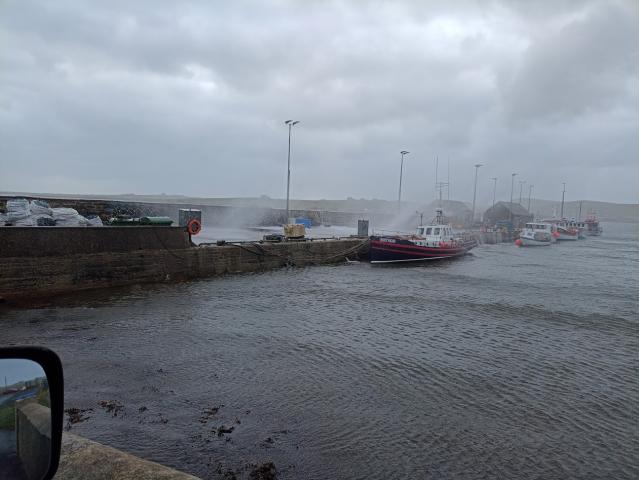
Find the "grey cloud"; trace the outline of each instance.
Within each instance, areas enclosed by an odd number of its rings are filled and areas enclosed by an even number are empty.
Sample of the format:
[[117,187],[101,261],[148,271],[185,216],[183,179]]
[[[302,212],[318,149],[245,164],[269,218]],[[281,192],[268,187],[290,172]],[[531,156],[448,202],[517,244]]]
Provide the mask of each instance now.
[[[5,170],[0,190],[45,190],[155,193],[160,191],[211,196],[231,195],[284,194],[286,133],[281,121],[292,116],[303,121],[295,130],[293,194],[304,197],[395,197],[398,150],[408,148],[406,196],[416,200],[433,197],[433,157],[450,158],[455,194],[467,200],[472,187],[472,165],[479,160],[486,164],[481,174],[506,178],[515,169],[539,186],[539,195],[553,195],[562,177],[575,182],[574,195],[631,200],[639,173],[633,160],[639,150],[633,129],[639,115],[636,61],[637,13],[633,3],[571,2],[496,2],[380,2],[251,2],[235,3],[138,1],[138,2],[9,1],[0,28],[8,46],[0,56],[0,168],[11,158],[21,169]],[[629,180],[609,195],[613,180],[600,173],[605,164],[627,169]],[[480,189],[479,198],[486,202],[490,192]]]
[[517,121],[540,117],[568,117],[581,115],[587,112],[613,109],[626,101],[631,83],[639,84],[639,4],[620,4],[612,2],[597,5],[584,10],[583,17],[575,19],[557,31],[541,32],[524,54],[521,65],[510,82],[505,85],[504,94],[510,120]]

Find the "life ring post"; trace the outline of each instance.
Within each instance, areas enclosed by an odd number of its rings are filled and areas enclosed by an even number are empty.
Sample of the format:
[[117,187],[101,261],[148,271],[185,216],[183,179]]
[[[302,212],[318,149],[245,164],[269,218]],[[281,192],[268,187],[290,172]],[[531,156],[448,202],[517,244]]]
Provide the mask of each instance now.
[[188,221],[188,222],[186,226],[186,229],[190,236],[191,235],[195,235],[199,234],[202,228],[201,222],[197,219],[193,218]]

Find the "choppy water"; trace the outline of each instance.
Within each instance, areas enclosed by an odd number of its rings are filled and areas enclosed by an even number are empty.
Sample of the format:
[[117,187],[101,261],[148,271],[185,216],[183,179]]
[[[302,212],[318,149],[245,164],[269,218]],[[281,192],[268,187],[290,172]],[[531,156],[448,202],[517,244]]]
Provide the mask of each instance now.
[[[48,308],[2,312],[2,342],[46,344],[60,353],[66,369],[66,407],[92,408],[85,422],[74,424],[71,431],[206,478],[221,478],[228,468],[244,479],[254,464],[273,460],[281,478],[300,479],[475,478],[550,479],[639,478],[639,225],[607,226],[603,237],[549,247],[522,249],[509,245],[481,246],[469,257],[422,267],[373,267],[366,263],[236,276],[181,284],[129,289],[68,299]],[[115,418],[96,404],[101,400],[115,400],[124,407]],[[222,405],[217,414],[202,419],[203,408]],[[233,433],[216,436],[215,427],[234,426]]]

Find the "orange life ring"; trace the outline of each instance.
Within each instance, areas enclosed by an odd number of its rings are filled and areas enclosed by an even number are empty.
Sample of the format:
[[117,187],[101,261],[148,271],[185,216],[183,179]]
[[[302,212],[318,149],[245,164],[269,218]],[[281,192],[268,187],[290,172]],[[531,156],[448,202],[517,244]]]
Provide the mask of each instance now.
[[201,222],[197,219],[193,218],[187,223],[186,228],[187,232],[191,235],[196,235],[201,232],[201,227],[202,229]]

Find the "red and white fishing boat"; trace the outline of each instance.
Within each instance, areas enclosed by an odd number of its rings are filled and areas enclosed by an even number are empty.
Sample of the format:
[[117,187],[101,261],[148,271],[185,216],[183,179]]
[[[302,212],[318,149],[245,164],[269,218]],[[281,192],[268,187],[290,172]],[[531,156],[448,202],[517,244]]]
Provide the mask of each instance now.
[[418,227],[415,234],[409,235],[394,234],[384,235],[372,235],[370,241],[370,263],[387,263],[416,262],[449,258],[464,255],[477,245],[477,241],[469,236],[455,233],[450,225],[445,223],[442,211],[438,210],[437,215],[432,224]]
[[567,219],[561,219],[553,218],[549,219],[543,220],[543,223],[549,223],[554,225],[555,229],[554,235],[558,241],[567,241],[565,240],[575,241],[579,239],[579,230],[576,226],[571,224]]
[[599,223],[598,217],[594,213],[590,213],[587,217],[584,222],[585,226],[584,234],[588,236],[600,236],[603,230]]

